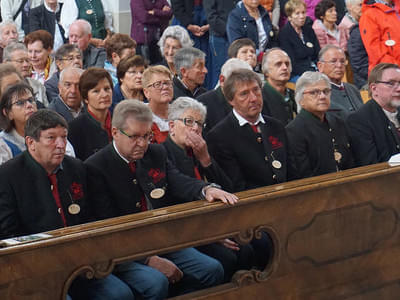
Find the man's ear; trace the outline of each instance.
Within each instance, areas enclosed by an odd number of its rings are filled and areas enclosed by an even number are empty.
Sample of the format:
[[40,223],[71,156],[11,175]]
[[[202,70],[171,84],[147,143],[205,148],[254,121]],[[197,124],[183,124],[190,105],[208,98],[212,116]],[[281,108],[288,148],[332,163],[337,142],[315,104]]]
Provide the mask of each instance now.
[[28,136],[25,137],[25,142],[28,150],[31,150],[29,151],[34,152],[36,147],[36,142],[32,137]]

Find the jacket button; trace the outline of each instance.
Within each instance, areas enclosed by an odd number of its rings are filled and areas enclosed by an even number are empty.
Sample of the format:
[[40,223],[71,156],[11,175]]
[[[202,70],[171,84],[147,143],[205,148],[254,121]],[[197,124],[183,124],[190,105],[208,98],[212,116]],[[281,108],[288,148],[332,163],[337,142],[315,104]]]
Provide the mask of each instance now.
[[264,157],[265,161],[268,161],[268,156],[266,156]]
[[271,177],[275,180],[277,176],[275,174]]
[[136,186],[137,182],[137,179],[133,179],[132,181],[134,185],[135,184]]
[[136,208],[141,208],[141,203],[140,202],[136,202]]
[[391,130],[391,126],[389,124],[388,129]]

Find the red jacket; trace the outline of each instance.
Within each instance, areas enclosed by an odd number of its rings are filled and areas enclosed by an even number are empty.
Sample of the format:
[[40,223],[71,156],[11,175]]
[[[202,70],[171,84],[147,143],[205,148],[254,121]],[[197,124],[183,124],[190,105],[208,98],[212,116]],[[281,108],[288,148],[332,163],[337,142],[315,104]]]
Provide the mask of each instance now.
[[361,36],[369,58],[369,73],[373,67],[380,63],[391,63],[400,64],[400,16],[396,13],[395,9],[380,3],[376,3],[370,0],[364,0],[362,9],[362,13],[359,24]]

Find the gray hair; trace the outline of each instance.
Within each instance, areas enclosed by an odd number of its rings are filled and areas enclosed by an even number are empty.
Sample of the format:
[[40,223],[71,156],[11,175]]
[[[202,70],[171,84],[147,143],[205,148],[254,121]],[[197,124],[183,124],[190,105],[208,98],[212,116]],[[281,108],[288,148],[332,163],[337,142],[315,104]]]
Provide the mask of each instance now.
[[181,68],[185,68],[187,69],[192,67],[195,62],[196,59],[205,59],[205,53],[198,49],[193,47],[185,47],[187,48],[182,48],[178,50],[174,56],[173,61],[178,74],[181,78],[182,74],[181,73]]
[[190,36],[187,30],[181,26],[177,25],[173,26],[168,26],[164,31],[158,43],[157,43],[160,49],[162,56],[164,52],[164,44],[167,38],[172,38],[179,41],[181,45],[182,48],[191,47],[195,44],[194,43],[190,37]]
[[200,113],[203,121],[205,120],[207,111],[205,105],[204,105],[200,102],[192,98],[188,97],[179,97],[175,100],[169,106],[168,115],[168,119],[171,121],[175,120],[181,117],[184,112],[190,109],[191,110],[195,111]]
[[61,60],[67,55],[73,52],[78,52],[82,57],[83,55],[83,54],[79,47],[75,44],[64,44],[55,52],[54,57],[57,61]]
[[134,99],[128,99],[122,101],[118,103],[114,110],[112,120],[112,126],[117,128],[124,129],[126,122],[127,118],[132,118],[140,122],[152,123],[153,119],[153,114],[149,106],[138,100]]
[[335,49],[343,53],[344,57],[345,55],[345,54],[343,50],[339,47],[335,45],[331,44],[327,44],[327,45],[323,47],[320,51],[318,55],[318,59],[319,61],[323,61],[322,59],[325,53],[330,50],[333,49]]
[[300,77],[297,81],[296,83],[295,94],[295,100],[297,105],[297,109],[299,113],[301,109],[300,101],[302,100],[305,89],[310,85],[312,85],[320,81],[325,81],[326,84],[330,89],[331,85],[330,81],[328,77],[328,76],[322,73],[318,72],[306,71]]
[[229,58],[224,64],[221,69],[221,75],[226,78],[230,76],[232,72],[238,69],[245,69],[252,70],[252,67],[246,62],[237,58]]
[[92,28],[91,24],[87,21],[83,19],[78,19],[76,20],[69,26],[76,25],[83,30],[84,34],[88,35],[91,34],[92,30]]
[[10,20],[6,20],[0,23],[0,37],[1,37],[3,30],[5,27],[10,25],[14,26],[18,33],[18,27],[16,23],[14,21]]
[[28,51],[26,47],[23,43],[19,42],[12,42],[4,48],[3,53],[3,62],[13,61],[12,60],[12,55],[14,51],[16,51],[21,50],[26,52]]
[[70,72],[77,73],[80,75],[84,72],[84,70],[80,68],[72,67],[68,67],[64,69],[60,72],[59,81],[60,83],[64,81],[64,78],[66,74]]
[[268,69],[270,61],[269,60],[270,54],[275,51],[279,51],[283,53],[289,58],[290,64],[290,72],[292,68],[291,60],[287,53],[285,51],[278,47],[276,47],[266,50],[263,56],[262,63],[261,68],[262,66],[262,73],[264,74],[268,74]]
[[354,5],[359,2],[362,2],[362,0],[345,0],[346,7],[353,5]]

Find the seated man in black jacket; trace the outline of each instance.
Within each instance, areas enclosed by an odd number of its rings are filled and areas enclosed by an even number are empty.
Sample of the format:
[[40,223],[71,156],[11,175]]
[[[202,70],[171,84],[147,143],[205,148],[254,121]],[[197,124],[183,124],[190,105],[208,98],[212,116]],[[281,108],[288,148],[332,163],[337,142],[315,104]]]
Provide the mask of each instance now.
[[278,48],[273,48],[266,51],[263,57],[262,70],[266,78],[266,82],[263,87],[262,93],[263,97],[263,112],[264,114],[275,118],[281,121],[285,126],[295,117],[297,110],[297,106],[294,97],[294,91],[286,87],[287,82],[289,81],[292,69],[291,61],[286,52]]
[[[28,149],[0,167],[0,238],[6,238],[43,232],[87,222],[93,220],[87,186],[86,168],[81,161],[65,155],[67,140],[67,123],[59,114],[45,109],[36,112],[28,119],[25,128],[25,141]],[[98,299],[133,300],[134,296],[129,287],[114,275],[110,275],[102,279],[93,279],[89,280],[78,277],[73,283],[70,289],[70,293],[73,299]]]
[[381,63],[374,67],[371,72],[368,79],[369,87],[369,92],[372,99],[365,104],[356,112],[350,115],[347,119],[347,123],[351,140],[356,163],[360,166],[378,163],[388,161],[391,156],[400,152],[400,120],[399,116],[400,98],[400,68],[397,64]]
[[[96,211],[99,216],[106,217],[120,216],[163,207],[173,204],[204,198],[209,201],[220,200],[226,203],[234,204],[237,200],[235,196],[202,181],[183,175],[167,159],[167,153],[162,145],[149,144],[152,138],[152,112],[147,105],[137,100],[124,100],[117,105],[114,111],[112,122],[112,132],[113,142],[87,159],[85,163],[88,167],[89,177],[89,190],[97,200]],[[140,262],[129,262],[122,265],[123,271],[123,280],[128,283],[135,292],[146,299],[165,299],[168,294],[168,283],[177,284],[176,289],[182,293],[219,284],[223,278],[223,269],[219,262],[199,252],[193,248],[187,248],[166,254],[162,257],[152,256]],[[122,271],[117,268],[116,272]]]

